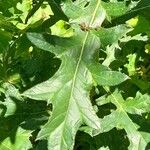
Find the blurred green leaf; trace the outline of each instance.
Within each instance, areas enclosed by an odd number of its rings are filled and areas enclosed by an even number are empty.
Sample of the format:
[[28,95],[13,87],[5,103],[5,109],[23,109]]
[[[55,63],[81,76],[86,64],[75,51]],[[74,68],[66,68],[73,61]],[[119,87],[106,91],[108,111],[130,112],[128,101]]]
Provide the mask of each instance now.
[[[10,141],[9,137],[5,139],[1,144],[0,142],[0,149],[3,150],[11,150],[9,149],[14,150],[20,150],[29,149],[33,146],[32,145],[29,139],[31,135],[31,131],[25,130],[21,129],[23,128],[18,128],[17,131],[15,139],[15,143],[11,142],[11,139]],[[22,146],[23,145],[25,146]]]

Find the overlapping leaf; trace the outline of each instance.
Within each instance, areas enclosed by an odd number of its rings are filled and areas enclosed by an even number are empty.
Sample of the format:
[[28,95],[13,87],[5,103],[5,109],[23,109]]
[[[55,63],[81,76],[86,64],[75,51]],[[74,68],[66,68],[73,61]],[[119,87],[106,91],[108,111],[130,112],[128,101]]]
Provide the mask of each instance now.
[[[36,86],[30,89],[22,94],[33,99],[42,100],[47,100],[53,104],[53,110],[52,115],[49,120],[47,124],[42,128],[38,135],[37,139],[48,138],[48,146],[50,150],[53,149],[60,150],[73,149],[74,141],[76,133],[80,126],[84,124],[96,129],[100,128],[99,118],[97,117],[90,101],[89,94],[90,90],[94,84],[93,80],[97,80],[95,77],[95,73],[98,77],[98,80],[103,82],[97,82],[101,85],[105,85],[110,86],[118,84],[126,80],[127,76],[118,72],[114,72],[106,67],[102,66],[100,67],[110,78],[109,82],[106,82],[107,79],[103,76],[101,70],[93,70],[90,66],[95,64],[97,60],[97,51],[100,47],[100,42],[99,38],[89,31],[88,32],[84,32],[78,28],[75,28],[75,35],[70,38],[51,38],[54,41],[48,42],[46,37],[40,34],[36,34],[32,33],[28,34],[30,41],[40,48],[46,50],[50,51],[56,54],[63,61],[59,69],[54,76],[47,81]],[[91,1],[90,15],[86,19],[88,22],[89,26],[94,26],[97,19],[96,24],[100,25],[103,20],[104,20],[105,12],[101,6],[100,1]],[[70,46],[70,39],[74,44],[74,40],[76,41],[78,38],[78,44],[72,46],[72,43]],[[117,75],[120,80],[111,77]],[[69,44],[65,44],[68,40]]]
[[[126,0],[122,1],[112,0],[105,2],[98,0],[51,0],[43,3],[43,0],[37,1],[32,0],[12,1],[6,0],[6,3],[0,1],[1,14],[0,17],[0,49],[0,84],[0,113],[1,117],[0,122],[0,149],[5,150],[10,150],[37,149],[64,150],[76,148],[80,150],[80,143],[87,145],[82,149],[86,149],[90,146],[91,149],[111,149],[111,147],[95,146],[95,143],[90,141],[92,137],[89,138],[90,145],[86,143],[86,139],[82,140],[74,147],[76,132],[82,129],[93,136],[109,131],[111,137],[111,129],[116,128],[115,133],[119,129],[124,129],[126,134],[123,138],[125,141],[127,134],[130,144],[128,149],[135,150],[142,150],[146,149],[150,138],[150,134],[141,126],[141,121],[136,124],[132,117],[141,117],[144,121],[148,119],[148,115],[150,108],[150,99],[148,94],[142,94],[138,91],[135,97],[128,97],[130,93],[128,85],[133,86],[132,95],[138,88],[133,83],[138,85],[142,89],[149,89],[145,85],[141,83],[142,80],[131,78],[131,83],[123,84],[119,86],[119,90],[124,84],[128,89],[124,91],[127,97],[125,101],[120,92],[116,90],[114,93],[108,93],[97,100],[97,105],[105,107],[97,111],[103,115],[103,110],[109,102],[116,106],[116,110],[109,110],[110,114],[101,119],[99,119],[95,112],[91,102],[91,97],[93,100],[93,86],[101,85],[105,89],[109,89],[107,86],[115,86],[110,89],[115,89],[116,85],[128,79],[128,76],[118,71],[111,70],[108,66],[119,70],[127,71],[122,67],[125,62],[130,76],[137,76],[137,72],[149,74],[149,65],[146,69],[146,72],[136,66],[135,61],[134,54],[136,54],[136,61],[142,61],[145,67],[149,61],[144,64],[143,55],[148,60],[149,54],[144,52],[143,44],[149,45],[147,36],[143,36],[143,32],[148,35],[149,17],[147,11],[139,12],[142,16],[141,23],[137,22],[137,29],[135,23],[128,25],[136,28],[131,32],[130,27],[128,28],[124,25],[118,25],[119,22],[124,23],[125,15],[122,20],[117,21],[118,18],[111,23],[111,19],[123,15],[134,6],[138,5],[133,11],[129,12],[127,16],[131,18],[133,14],[145,9],[149,9],[148,0],[144,0],[139,3],[132,1],[131,6]],[[61,60],[61,64],[60,68],[56,67],[57,71],[51,78],[44,82],[35,86],[36,81],[39,76],[27,77],[29,85],[20,81],[19,90],[21,91],[28,86],[34,86],[34,87],[24,92],[22,95],[32,99],[22,98],[15,86],[10,85],[6,91],[5,90],[3,82],[10,82],[16,84],[11,79],[17,75],[21,80],[22,77],[17,69],[22,70],[22,57],[25,55],[19,54],[21,50],[29,56],[37,65],[30,67],[31,62],[24,68],[30,72],[35,67],[38,73],[40,67],[45,65],[39,65],[34,54],[37,50],[41,52],[38,48],[48,51],[55,54],[55,56]],[[118,68],[112,62],[118,58],[117,52],[122,53],[121,49],[125,44],[132,40],[142,41],[141,48],[137,48],[141,51],[139,52],[135,46],[130,46],[129,49],[122,49],[125,51],[122,57],[126,60],[122,60],[121,68]],[[10,55],[11,43],[15,43],[12,50],[16,56],[15,60]],[[24,36],[25,30],[30,30],[27,34],[28,39],[37,47],[36,49]],[[39,56],[48,64],[54,60],[49,60],[44,57],[45,55]],[[41,128],[38,135],[31,134],[31,131]],[[132,56],[133,60],[128,59],[129,65],[127,62],[126,56]],[[43,81],[43,77],[48,71],[39,74]],[[102,52],[102,56],[97,54],[101,47]],[[98,63],[100,57],[100,62],[105,58],[102,65]],[[52,111],[47,104],[52,103]],[[8,62],[4,62],[5,56],[8,57]],[[17,73],[10,76],[8,74],[13,72]],[[40,127],[49,119],[45,126]],[[55,67],[53,63],[49,67],[50,71],[51,66]],[[53,32],[46,34],[47,30]],[[146,21],[145,29],[142,29]],[[24,76],[27,72],[23,70]],[[8,66],[15,64],[11,68]],[[35,26],[40,28],[33,29]],[[101,90],[99,94],[104,93]],[[21,33],[21,37],[17,35]],[[42,69],[43,71],[48,65]],[[36,142],[34,140],[42,140]],[[35,101],[31,99],[39,100]],[[61,21],[64,20],[69,22]],[[48,52],[43,53],[48,54]]]
[[121,129],[125,129],[126,132],[130,142],[129,149],[131,150],[135,149],[139,149],[144,150],[150,140],[150,134],[146,132],[140,131],[138,131],[139,127],[129,116],[128,113],[135,114],[139,114],[141,115],[143,113],[149,112],[150,108],[150,99],[149,95],[142,95],[142,94],[138,92],[135,98],[129,98],[125,101],[122,96],[121,93],[116,90],[116,91],[107,97],[101,97],[97,100],[97,104],[99,105],[103,105],[110,102],[114,104],[117,108],[117,109],[112,111],[111,115],[105,116],[101,121],[102,130],[98,131],[95,130],[92,134],[96,135],[101,132],[106,132],[110,130],[115,127]]
[[131,31],[131,28],[126,27],[128,26],[123,25],[119,25],[114,27],[108,28],[100,28],[96,31],[94,31],[94,34],[98,36],[100,39],[103,46],[105,46],[117,43],[118,41],[130,31]]
[[[87,62],[93,61],[93,56],[88,57],[87,53],[94,53],[99,47],[99,41],[97,37],[89,33],[86,33],[85,37],[79,46],[77,46],[65,52],[61,55],[62,63],[61,67],[55,75],[49,80],[44,83],[42,83],[25,92],[24,95],[32,98],[39,99],[46,99],[44,100],[50,99],[53,104],[53,113],[49,121],[43,128],[38,135],[38,140],[43,138],[48,137],[49,145],[49,149],[72,149],[76,132],[81,124],[86,124],[94,128],[99,128],[100,126],[98,117],[96,116],[89,99],[89,91],[92,85],[92,77],[86,65]],[[89,41],[93,41],[90,44]],[[92,48],[92,52],[91,50],[90,46]]]
[[[30,140],[33,130],[37,129],[40,125],[45,123],[49,115],[45,109],[46,107],[46,103],[35,103],[24,101],[21,97],[17,89],[12,85],[7,83],[3,85],[3,91],[5,94],[5,99],[0,99],[0,125],[1,123],[0,130],[0,149],[5,150],[21,150],[28,149],[32,148],[32,144]],[[34,104],[34,110],[33,108],[32,110],[33,106]]]
[[[70,0],[69,0],[63,4],[63,10],[65,13],[69,18],[71,23],[77,23],[82,25],[82,24],[89,27],[94,28],[100,27],[103,21],[106,17],[109,19],[109,21],[112,16],[115,17],[120,16],[126,13],[128,9],[128,8],[125,3],[126,2],[112,2],[106,3],[102,1],[98,0],[92,1],[84,0],[82,1],[78,0],[74,2],[73,2]],[[96,17],[92,19],[94,20],[93,21],[90,25],[91,13],[92,12],[94,12]]]
[[[20,150],[29,149],[33,146],[32,145],[29,139],[29,138],[31,135],[31,131],[29,131],[25,130],[20,127],[21,128],[18,128],[15,139],[15,143],[12,142],[8,136],[2,143],[0,141],[0,149],[3,150]],[[13,131],[12,132],[13,134]]]

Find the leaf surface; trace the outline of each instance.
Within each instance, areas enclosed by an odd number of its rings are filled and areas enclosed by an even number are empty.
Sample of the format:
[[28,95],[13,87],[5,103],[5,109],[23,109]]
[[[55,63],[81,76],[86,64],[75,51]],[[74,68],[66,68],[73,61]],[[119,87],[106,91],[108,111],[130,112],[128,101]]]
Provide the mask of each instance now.
[[[66,149],[73,148],[73,144],[75,135],[79,127],[84,123],[94,128],[99,128],[100,126],[99,120],[94,111],[90,102],[89,95],[89,91],[92,85],[92,77],[86,65],[87,63],[91,61],[91,57],[87,57],[87,53],[91,53],[90,47],[92,47],[93,53],[99,48],[99,41],[97,37],[89,33],[86,33],[81,45],[76,47],[71,50],[67,51],[61,56],[62,64],[60,68],[57,72],[52,78],[45,82],[40,84],[25,92],[24,95],[32,98],[41,100],[42,99],[46,99],[44,100],[50,99],[53,105],[53,112],[51,117],[47,124],[43,127],[38,136],[38,140],[43,138],[48,137],[49,145],[49,149]],[[90,44],[89,41],[93,41]]]
[[[100,47],[100,39],[93,32],[89,31],[83,31],[74,25],[74,29],[75,35],[69,38],[62,38],[54,36],[49,36],[49,40],[45,35],[32,33],[28,33],[28,37],[33,44],[40,48],[53,53],[63,61],[59,69],[52,78],[24,92],[23,95],[30,98],[38,100],[45,100],[49,103],[52,103],[53,107],[52,115],[47,123],[42,128],[39,133],[37,137],[38,140],[44,139],[48,139],[48,146],[49,150],[62,150],[73,149],[74,144],[75,136],[78,130],[81,125],[86,125],[92,128],[96,129],[100,129],[100,122],[94,110],[90,101],[90,96],[89,96],[92,86],[94,86],[94,80],[101,85],[106,85],[110,86],[118,84],[126,80],[127,76],[119,72],[115,72],[106,67],[102,65],[98,64],[98,50]],[[64,11],[67,16],[70,15],[74,23],[82,23],[82,21],[86,21],[86,25],[90,27],[94,28],[101,25],[105,18],[105,11],[102,7],[100,1],[92,0],[89,4],[83,11],[82,8],[86,5],[86,1],[83,1],[83,4],[76,0],[73,4],[71,1],[67,1],[64,6],[69,9]],[[101,72],[97,72],[96,69],[90,69],[90,64],[94,64],[96,63]],[[110,78],[109,82],[106,82],[106,78],[102,78],[105,75]],[[118,82],[116,79],[118,75],[119,79]],[[79,13],[81,17],[78,18]],[[84,15],[88,13],[90,15]],[[114,80],[113,76],[116,76]],[[74,12],[74,8],[76,11]]]
[[[101,98],[96,102],[100,105],[101,105],[112,102],[117,108],[116,110],[113,110],[111,114],[107,116],[106,116],[102,119],[101,120],[101,126],[102,128],[97,132],[98,131],[94,130],[93,134],[96,135],[101,132],[107,132],[115,127],[121,129],[125,129],[126,132],[130,142],[129,149],[129,150],[138,149],[144,150],[150,140],[150,138],[149,140],[150,134],[146,132],[141,131],[137,131],[139,130],[139,126],[132,120],[128,114],[128,112],[134,114],[139,114],[150,111],[145,108],[149,108],[149,100],[150,100],[149,96],[140,94],[141,93],[137,93],[137,96],[133,99],[129,99],[125,101],[124,100],[120,92],[119,93],[117,89],[116,91],[106,98],[106,97],[102,99]],[[143,98],[145,101],[142,101]]]
[[15,139],[15,143],[12,142],[14,141],[11,141],[9,137],[5,139],[1,144],[0,142],[0,149],[3,150],[22,150],[29,149],[33,146],[32,145],[29,139],[29,138],[31,135],[31,131],[29,131],[25,130],[20,127],[20,128],[17,129],[17,131]]
[[120,72],[116,71],[103,71],[99,72],[97,71],[92,71],[93,79],[99,84],[97,85],[108,86],[112,86],[117,85],[128,79],[129,79],[128,76]]

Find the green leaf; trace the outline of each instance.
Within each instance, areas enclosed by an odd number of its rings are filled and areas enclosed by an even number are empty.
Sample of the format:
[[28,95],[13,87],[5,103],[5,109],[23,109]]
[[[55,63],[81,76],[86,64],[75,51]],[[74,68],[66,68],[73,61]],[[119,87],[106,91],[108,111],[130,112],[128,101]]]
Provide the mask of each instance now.
[[5,141],[0,142],[0,149],[3,150],[23,150],[32,148],[32,145],[29,139],[29,138],[31,135],[31,131],[25,130],[20,127],[17,129],[17,132],[15,138],[15,143],[12,142],[9,137],[4,140]]
[[[118,90],[116,90],[116,91],[106,98],[106,101],[110,103],[110,102],[114,104],[117,108],[116,110],[113,110],[111,114],[107,116],[106,116],[102,119],[101,120],[101,129],[99,130],[95,130],[93,131],[93,135],[96,135],[100,133],[109,131],[110,130],[115,127],[121,129],[125,129],[126,132],[130,142],[130,144],[128,148],[129,150],[138,149],[144,150],[150,140],[150,138],[149,140],[150,134],[146,132],[139,131],[139,126],[135,123],[134,123],[130,117],[129,118],[128,112],[134,114],[140,114],[145,112],[149,112],[149,110],[145,108],[149,108],[149,96],[145,95],[141,95],[140,93],[137,93],[137,95],[135,99],[129,99],[126,101],[125,102],[122,96]],[[143,105],[142,102],[148,104],[144,104],[145,107],[144,108],[140,105]],[[143,98],[145,100],[146,97],[146,101],[142,101]],[[101,105],[103,105],[103,103],[98,103]],[[143,110],[143,111],[140,110],[144,109]],[[89,131],[91,132],[90,129]],[[139,98],[140,96],[140,100]]]
[[[37,4],[35,4],[35,6],[31,9],[31,1],[29,1],[26,5],[29,6],[27,8],[25,8],[25,12],[27,10],[30,12],[27,15],[25,21],[26,24],[28,21],[35,13],[40,7],[41,6],[44,0],[40,0]],[[23,6],[26,4],[22,3]],[[27,4],[28,4],[28,5]],[[28,8],[29,7],[29,8]],[[22,9],[21,10],[22,10]]]
[[132,30],[125,25],[119,25],[114,27],[108,28],[100,28],[97,30],[92,32],[95,34],[95,35],[99,37],[102,44],[102,49],[106,54],[107,55],[105,59],[102,64],[106,66],[108,66],[116,59],[115,56],[116,49],[120,49],[119,44],[118,44],[121,39],[130,31]]
[[124,25],[119,25],[114,27],[108,28],[102,28],[102,27],[97,30],[98,31],[93,31],[95,35],[97,35],[100,39],[103,46],[112,45],[110,44],[116,43],[124,36],[130,31],[131,31],[131,29]]
[[[53,104],[53,108],[52,115],[47,123],[42,128],[38,135],[37,140],[48,138],[48,149],[73,149],[75,136],[80,126],[84,124],[88,126],[96,129],[100,128],[100,124],[99,119],[96,115],[94,109],[91,104],[89,94],[90,90],[94,84],[93,79],[101,85],[110,85],[108,86],[116,85],[124,81],[129,77],[121,73],[116,71],[112,71],[108,68],[99,64],[100,73],[94,67],[91,71],[89,64],[94,64],[97,60],[97,51],[100,47],[100,43],[99,38],[89,31],[88,32],[84,32],[79,29],[75,27],[74,32],[76,33],[73,37],[67,38],[62,38],[54,36],[49,36],[49,38],[41,34],[28,33],[28,37],[33,44],[40,48],[51,52],[56,54],[56,56],[61,53],[59,56],[62,61],[62,63],[59,69],[52,78],[24,92],[23,95],[33,99],[40,100],[45,100]],[[77,0],[72,6],[72,2],[67,2],[69,3],[64,6],[71,9],[66,10],[75,23],[80,23],[85,20],[89,27],[94,27],[100,25],[103,20],[105,16],[105,12],[101,6],[100,1],[91,1],[85,10],[80,9],[87,3],[83,2],[82,4]],[[76,6],[80,6],[77,9],[79,9],[78,14],[71,12]],[[86,10],[91,12],[85,18],[85,13],[87,14]],[[79,13],[81,17],[79,19],[78,17]],[[78,41],[76,45],[74,41]],[[77,19],[73,20],[74,16]],[[83,14],[84,18],[81,18]]]
[[3,15],[0,14],[0,28],[5,29],[7,31],[17,31],[17,28],[10,22],[8,18],[3,16]]
[[49,29],[51,29],[51,33],[52,35],[56,35],[62,37],[70,37],[74,35],[73,29],[70,27],[69,28],[69,24],[68,24],[62,20],[59,21],[54,25]]
[[150,112],[150,96],[146,94],[143,95],[139,92],[138,91],[135,98],[131,97],[127,98],[127,100],[126,100],[124,105],[125,109],[128,113],[135,114],[143,115],[141,114],[144,113]]
[[7,84],[4,84],[5,90],[5,101],[0,103],[7,108],[6,109],[4,116],[7,117],[15,114],[16,110],[17,110],[17,106],[15,102],[12,100],[13,98],[18,99],[21,103],[22,99],[19,92],[13,85],[9,84],[5,83]]
[[71,48],[72,48],[77,45],[80,45],[81,43],[81,38],[83,37],[79,37],[75,35],[75,36],[68,38],[62,38],[57,36],[45,34],[45,35],[38,33],[27,33],[27,36],[31,42],[39,48],[44,50],[49,51],[56,54],[57,55],[63,53],[66,49]]
[[138,14],[136,13],[143,15],[141,16],[145,16],[145,17],[150,19],[150,17],[149,13],[147,13],[150,7],[150,1],[148,0],[141,0],[143,1],[139,1],[138,5],[136,7],[135,6],[133,10],[131,10],[131,14],[132,12]]
[[136,59],[137,55],[134,53],[135,54],[130,54],[127,56],[128,60],[128,64],[123,65],[127,68],[129,75],[130,76],[137,74],[136,73],[136,66],[135,68],[136,63]]
[[143,36],[140,34],[138,34],[132,37],[130,36],[126,36],[119,41],[123,42],[127,42],[133,40],[143,41],[147,41],[148,39],[148,37],[147,36]]
[[[109,2],[107,3],[100,0],[96,1],[90,1],[85,0],[81,1],[73,1],[75,2],[69,1],[65,2],[63,6],[63,10],[68,17],[69,17],[70,21],[70,22],[74,23],[83,24],[88,27],[95,28],[96,28],[100,27],[102,23],[106,16],[109,21],[110,21],[111,17],[115,17],[120,16],[126,13],[128,9],[125,2]],[[91,16],[91,12],[94,12],[96,17],[94,18],[92,23],[90,25]],[[95,7],[96,9],[97,7],[97,11],[95,11]],[[96,4],[96,7],[95,6]]]
[[21,97],[18,91],[13,85],[6,83],[4,85],[4,93],[6,98],[2,101],[0,101],[0,109],[2,108],[5,110],[2,110],[2,114],[0,117],[0,125],[1,123],[0,130],[0,134],[1,132],[0,139],[0,149],[5,150],[21,150],[33,148],[32,147],[31,139],[33,138],[31,132],[32,134],[33,130],[39,129],[40,125],[46,122],[47,120],[48,114],[46,108],[46,103],[36,103],[30,100],[30,102],[28,101],[24,101]]
[[[27,150],[31,149],[42,150],[79,150],[102,150],[106,149],[117,150],[142,150],[149,149],[150,145],[150,98],[149,94],[150,84],[150,61],[149,56],[150,18],[149,8],[150,0],[36,0],[0,0],[0,150]],[[127,72],[131,78],[124,74]],[[99,98],[95,100],[99,96]]]
[[108,18],[110,18],[110,15],[112,17],[116,17],[124,15],[129,9],[126,5],[126,4],[125,0],[124,2],[109,2],[105,3],[107,2],[102,2],[102,6],[105,8],[106,12]]
[[109,45],[106,47],[106,51],[105,51],[107,56],[106,57],[102,64],[106,66],[108,66],[115,60],[116,60],[115,56],[116,48],[120,47],[118,45],[118,44],[115,43],[110,46]]
[[[93,128],[100,128],[99,118],[97,117],[93,108],[90,101],[89,92],[92,87],[93,83],[92,77],[90,71],[89,73],[88,65],[94,61],[95,61],[95,55],[99,47],[99,40],[96,36],[89,32],[83,32],[79,30],[77,38],[80,39],[84,36],[79,45],[74,46],[73,48],[65,51],[61,56],[62,63],[59,69],[54,76],[47,81],[36,86],[24,92],[23,95],[29,97],[33,99],[43,100],[47,100],[53,104],[53,110],[52,115],[49,120],[47,124],[42,128],[38,135],[38,139],[48,138],[48,145],[49,149],[73,149],[74,141],[76,133],[79,128],[83,123]],[[44,43],[38,43],[38,47]],[[56,53],[57,55],[57,50]]]
[[[100,27],[106,16],[105,10],[103,8],[100,0],[96,1],[92,0],[88,2],[86,1],[88,0],[84,0],[82,1],[73,1],[75,2],[69,1],[65,2],[63,6],[63,10],[66,15],[67,15],[70,20],[71,23],[82,24],[86,26],[86,27],[95,28]],[[96,17],[93,17],[93,13],[94,15]]]
[[114,86],[119,84],[123,82],[128,79],[129,79],[128,76],[118,71],[105,71],[91,70],[91,71],[93,78],[97,84],[104,86]]

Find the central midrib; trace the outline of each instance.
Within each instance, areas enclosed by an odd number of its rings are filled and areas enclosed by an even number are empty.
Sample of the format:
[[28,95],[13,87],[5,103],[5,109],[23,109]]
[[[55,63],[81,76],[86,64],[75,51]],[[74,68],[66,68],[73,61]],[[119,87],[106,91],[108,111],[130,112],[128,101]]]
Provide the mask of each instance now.
[[[86,34],[84,39],[83,42],[81,50],[78,61],[76,66],[75,71],[72,82],[71,91],[69,100],[70,99],[72,99],[75,87],[75,85],[76,81],[79,68],[82,58],[85,47],[86,42],[89,34],[89,30]],[[89,24],[89,26],[91,26],[94,20],[98,9],[100,5],[100,1],[102,0],[97,0],[96,8],[95,9],[92,16],[91,20]],[[66,119],[68,115],[66,115],[64,119],[64,125],[62,126],[65,126],[66,120]],[[70,100],[69,102],[68,107],[66,114],[68,114],[70,104]],[[60,145],[62,145],[62,140],[61,143]],[[62,131],[62,135],[63,137],[63,133]]]
[[[79,68],[82,58],[85,46],[88,36],[89,32],[89,30],[86,34],[84,39],[83,42],[81,50],[79,57],[79,59],[77,63],[77,64],[73,78],[72,85],[71,93],[70,97],[72,97],[72,96],[74,89],[77,77],[77,75]],[[97,0],[97,4],[92,16],[91,20],[89,24],[89,26],[91,26],[95,18],[95,16],[100,4],[100,0]]]
[[[128,113],[124,110],[123,106],[122,106],[112,92],[111,95],[114,99],[115,101],[118,105],[120,109],[124,114],[130,122],[132,125],[132,126],[135,130],[136,132],[136,129],[137,131],[136,126],[127,114]],[[143,137],[141,133],[139,132],[136,133],[139,134],[142,138],[144,141],[146,141]],[[127,132],[127,131],[126,130],[126,132]],[[145,143],[146,143],[147,142],[145,142]]]

